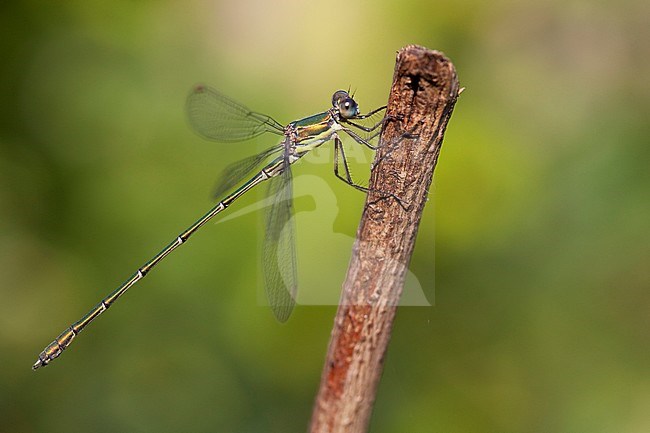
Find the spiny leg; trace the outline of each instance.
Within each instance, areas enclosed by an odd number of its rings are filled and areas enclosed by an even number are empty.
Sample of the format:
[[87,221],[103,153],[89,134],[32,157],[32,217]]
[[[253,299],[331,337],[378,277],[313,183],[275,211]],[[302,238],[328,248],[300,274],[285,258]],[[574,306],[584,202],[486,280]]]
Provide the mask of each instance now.
[[369,141],[365,139],[360,136],[355,132],[350,129],[343,126],[341,128],[342,132],[343,131],[356,141],[357,143],[362,144],[371,149],[372,150],[377,150],[377,146],[375,146],[369,143]]
[[[370,144],[370,140],[381,134],[381,130],[380,130],[374,134],[367,138],[364,138],[349,128],[341,126],[341,130],[350,136],[355,141],[360,144],[362,144],[367,147],[373,150],[376,150],[380,147]],[[405,133],[401,138],[417,138],[417,136],[407,136]]]
[[[358,124],[348,119],[342,119],[342,123],[348,124],[367,133],[374,132],[366,138],[361,137],[360,135],[348,128],[343,127],[343,130],[356,141],[361,144],[363,144],[373,150],[377,150],[378,146],[371,145],[369,142],[381,134],[383,130],[383,126],[390,121],[398,120],[402,117],[396,116],[388,115],[383,117],[380,121],[369,127]],[[383,106],[364,115],[357,116],[356,119],[363,119],[371,116],[377,112],[387,108]],[[411,134],[405,133],[409,139]],[[377,130],[381,125],[381,129]]]
[[[372,202],[373,203],[380,201],[387,198],[392,198],[406,211],[407,209],[400,199],[395,194],[379,190],[371,189],[355,183],[352,178],[342,142],[339,137],[335,137],[334,156],[334,172],[337,178],[358,190],[366,193],[375,192],[383,196]],[[344,171],[345,169],[345,177],[342,177],[339,173],[339,164],[338,155],[339,149],[342,156]]]
[[[334,156],[334,172],[337,178],[338,178],[347,184],[363,192],[367,192],[370,190],[368,188],[356,183],[352,179],[344,149],[340,138],[335,137]],[[339,174],[339,150],[340,150],[342,158],[344,170],[345,170],[345,178]]]
[[351,125],[366,132],[372,132],[378,128],[378,127],[383,125],[385,121],[385,118],[384,118],[372,126],[368,127],[355,123],[349,120],[346,120],[345,124],[346,123]]
[[[342,130],[345,132],[357,142],[366,146],[375,151],[379,146],[374,146],[368,142],[382,133],[383,128],[375,132],[365,139],[358,134],[354,131],[349,128],[342,126]],[[344,123],[353,126],[366,132],[373,132],[379,127],[390,121],[398,120],[398,118],[394,116],[386,116],[379,122],[371,127],[365,127],[350,121],[351,120],[345,120]],[[413,138],[410,133],[406,133],[402,135],[408,135],[407,139],[408,138]]]
[[[377,122],[371,126],[367,126],[361,125],[352,121],[347,118],[344,122],[348,124],[366,132],[371,132],[375,130],[382,125],[391,118],[385,116]],[[385,106],[368,113],[368,114],[356,116],[354,120],[360,119],[364,119],[370,117],[377,112],[386,108]]]
[[[386,151],[380,158],[373,162],[373,167],[380,162],[389,156],[397,147],[402,140],[407,139],[419,139],[419,134],[413,132],[418,128],[415,125],[411,131],[402,132],[397,138],[390,143]],[[391,120],[396,120],[396,118],[385,118]],[[382,146],[383,147],[387,146],[385,142]],[[400,126],[397,128],[401,130]]]
[[[407,210],[402,200],[393,193],[380,190],[367,188],[354,182],[352,178],[343,147],[343,144],[340,138],[336,137],[334,139],[334,174],[344,182],[360,191],[367,192],[375,192],[383,195],[377,201],[387,198],[393,198],[402,209]],[[377,149],[348,129],[344,128],[342,129],[358,143],[366,145],[372,149]],[[338,152],[340,149],[343,161],[343,167],[345,170],[345,178],[339,174]]]
[[357,119],[364,119],[370,117],[378,112],[386,109],[387,107],[388,106],[384,105],[365,114],[356,116]]

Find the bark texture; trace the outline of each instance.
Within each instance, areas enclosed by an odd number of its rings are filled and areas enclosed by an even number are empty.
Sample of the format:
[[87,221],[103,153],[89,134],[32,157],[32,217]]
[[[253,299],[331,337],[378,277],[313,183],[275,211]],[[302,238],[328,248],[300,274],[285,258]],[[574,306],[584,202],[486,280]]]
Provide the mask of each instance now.
[[454,66],[442,53],[410,44],[398,52],[391,91],[386,114],[388,119],[384,126],[370,179],[370,189],[360,224],[333,329],[310,427],[310,433],[361,433],[367,431],[386,352],[406,273],[415,244],[415,239],[442,143],[445,130],[459,93],[459,86]]

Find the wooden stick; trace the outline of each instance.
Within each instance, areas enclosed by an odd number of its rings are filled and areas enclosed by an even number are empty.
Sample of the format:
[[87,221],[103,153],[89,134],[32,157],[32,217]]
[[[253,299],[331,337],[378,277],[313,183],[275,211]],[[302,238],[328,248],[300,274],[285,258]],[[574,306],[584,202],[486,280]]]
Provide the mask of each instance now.
[[360,224],[333,329],[310,426],[310,433],[362,433],[367,431],[396,311],[402,291],[405,275],[413,251],[418,228],[447,124],[459,93],[459,87],[454,66],[442,53],[411,45],[399,50],[387,110],[388,121],[384,125],[370,179],[370,189]]

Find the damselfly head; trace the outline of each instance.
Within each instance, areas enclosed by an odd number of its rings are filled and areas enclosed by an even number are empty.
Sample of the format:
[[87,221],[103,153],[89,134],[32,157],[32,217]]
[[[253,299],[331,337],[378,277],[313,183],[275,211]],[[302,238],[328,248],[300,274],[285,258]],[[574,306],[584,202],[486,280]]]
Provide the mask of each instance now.
[[349,93],[343,90],[339,90],[333,94],[332,101],[333,106],[338,109],[339,112],[342,117],[348,119],[356,117],[359,113],[359,109],[358,105],[354,99],[350,97]]

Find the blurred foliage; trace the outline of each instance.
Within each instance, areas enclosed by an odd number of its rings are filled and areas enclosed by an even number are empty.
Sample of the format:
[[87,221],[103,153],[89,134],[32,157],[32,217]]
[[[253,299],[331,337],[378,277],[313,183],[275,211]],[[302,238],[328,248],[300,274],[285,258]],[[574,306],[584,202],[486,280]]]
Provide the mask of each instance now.
[[[299,306],[287,325],[276,324],[268,308],[260,306],[259,243],[262,232],[256,212],[206,227],[88,330],[58,362],[34,374],[29,368],[43,347],[212,205],[210,194],[221,168],[271,142],[268,136],[240,146],[208,143],[193,135],[185,123],[184,98],[194,82],[206,82],[282,123],[326,109],[334,89],[353,87],[364,111],[386,102],[396,50],[412,42],[443,51],[455,62],[464,91],[451,119],[411,268],[434,307],[404,307],[399,311],[371,426],[372,432],[650,432],[650,200],[649,141],[650,8],[642,0],[611,1],[298,2],[240,1],[224,2],[7,2],[0,6],[0,212],[0,430],[9,432],[116,431],[305,432],[335,311],[333,306]],[[339,290],[364,197],[333,178],[330,152],[295,167],[301,291]],[[354,171],[363,179],[371,156],[358,153]],[[238,209],[255,203],[257,197],[244,198]]]

